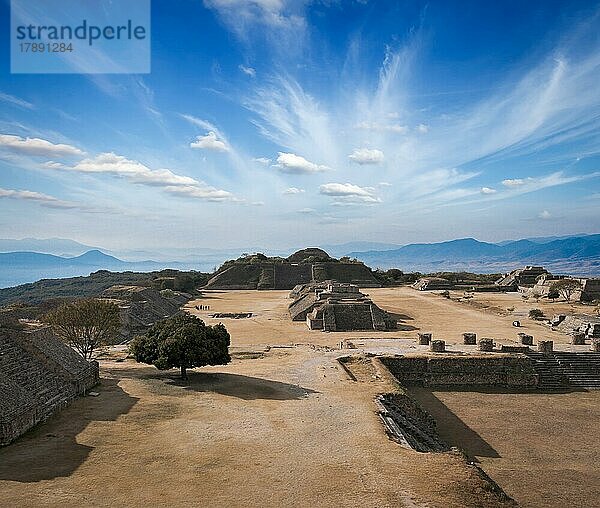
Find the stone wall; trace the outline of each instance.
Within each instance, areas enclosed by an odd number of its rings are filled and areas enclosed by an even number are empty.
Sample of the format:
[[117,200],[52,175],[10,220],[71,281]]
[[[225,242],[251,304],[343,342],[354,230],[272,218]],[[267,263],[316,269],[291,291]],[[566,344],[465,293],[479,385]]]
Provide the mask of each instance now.
[[63,344],[51,334],[48,328],[41,328],[31,332],[25,332],[0,328],[0,445],[6,445],[38,423],[45,420],[53,413],[66,405],[77,396],[83,394],[97,383],[99,379],[98,362],[87,362],[71,349]]
[[402,385],[439,386],[474,385],[498,386],[522,388],[535,388],[538,380],[531,360],[526,356],[503,356],[477,357],[470,356],[454,357],[428,357],[424,356],[414,357],[381,357],[380,361],[394,376]]

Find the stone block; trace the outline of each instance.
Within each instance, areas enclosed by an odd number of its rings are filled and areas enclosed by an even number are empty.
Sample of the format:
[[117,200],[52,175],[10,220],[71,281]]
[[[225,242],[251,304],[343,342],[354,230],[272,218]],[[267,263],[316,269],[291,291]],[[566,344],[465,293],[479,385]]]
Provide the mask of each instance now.
[[484,338],[480,339],[478,344],[479,346],[479,350],[482,351],[492,351],[494,347],[494,340],[490,338]]
[[463,341],[465,345],[475,345],[476,343],[476,333],[470,332],[467,332],[463,333]]
[[531,335],[523,334],[519,334],[520,336],[520,341],[522,345],[531,346],[533,345],[533,336]]
[[435,352],[445,352],[445,341],[443,340],[432,340],[430,344],[430,351]]
[[432,333],[418,333],[418,339],[419,345],[429,345],[431,341],[432,337]]

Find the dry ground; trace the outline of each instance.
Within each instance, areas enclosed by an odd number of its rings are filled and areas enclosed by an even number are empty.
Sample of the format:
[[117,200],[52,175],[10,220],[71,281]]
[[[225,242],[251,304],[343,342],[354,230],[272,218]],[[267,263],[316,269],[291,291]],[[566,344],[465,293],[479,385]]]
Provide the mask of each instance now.
[[[421,454],[402,448],[387,438],[375,412],[374,395],[391,389],[386,381],[373,379],[368,383],[351,381],[334,359],[344,352],[329,350],[343,339],[359,341],[368,337],[384,337],[406,349],[418,330],[429,331],[452,342],[459,342],[463,331],[473,331],[510,343],[516,336],[511,316],[500,316],[494,312],[406,288],[367,290],[381,307],[401,315],[405,331],[387,332],[324,333],[308,330],[304,324],[288,321],[286,291],[211,292],[189,307],[209,323],[219,322],[208,317],[212,312],[254,312],[252,319],[223,319],[232,337],[233,362],[226,366],[197,369],[186,386],[177,381],[173,372],[160,372],[149,366],[109,359],[101,361],[102,382],[99,396],[81,399],[0,452],[0,506],[195,506],[395,506],[472,507],[503,506],[472,468],[456,454]],[[499,479],[512,486],[512,477],[500,473],[511,468],[511,452],[501,459],[480,459],[487,470],[500,460]],[[548,333],[559,342],[568,340],[532,322],[526,324],[536,337]],[[210,305],[210,312],[196,312],[194,304]],[[464,413],[469,425],[478,426],[477,417]],[[501,450],[492,432],[488,440]],[[521,496],[518,484],[510,491]],[[517,456],[528,468],[527,457]],[[571,425],[579,425],[585,420],[575,419]],[[510,428],[524,426],[517,421]]]
[[600,452],[600,437],[596,430],[600,412],[600,391],[560,393],[516,393],[461,391],[432,391],[421,388],[410,390],[413,395],[436,419],[441,436],[450,444],[460,447],[469,455],[512,497],[525,507],[600,507],[600,464],[597,457]]

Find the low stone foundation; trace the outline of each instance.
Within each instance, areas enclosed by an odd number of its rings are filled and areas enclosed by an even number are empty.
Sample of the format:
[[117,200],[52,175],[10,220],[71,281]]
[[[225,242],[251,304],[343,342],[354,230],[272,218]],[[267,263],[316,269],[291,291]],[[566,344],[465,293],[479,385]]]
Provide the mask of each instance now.
[[401,385],[438,386],[475,386],[480,385],[535,389],[538,381],[538,377],[529,358],[522,356],[503,356],[477,357],[472,356],[450,357],[405,356],[387,357],[379,357],[380,361],[398,381]]

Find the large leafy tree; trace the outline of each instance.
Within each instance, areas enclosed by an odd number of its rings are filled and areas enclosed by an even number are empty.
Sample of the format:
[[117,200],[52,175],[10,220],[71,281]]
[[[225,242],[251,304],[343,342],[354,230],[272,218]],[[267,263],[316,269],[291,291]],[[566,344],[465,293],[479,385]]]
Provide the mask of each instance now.
[[119,308],[115,303],[94,299],[84,299],[60,306],[44,315],[42,321],[50,324],[56,336],[81,354],[84,359],[90,360],[95,350],[104,345],[110,344],[119,334],[121,325]]
[[186,313],[181,313],[156,323],[149,329],[146,335],[135,337],[130,346],[130,352],[138,362],[152,364],[161,370],[180,368],[182,379],[187,379],[187,369],[209,365],[220,365],[229,363],[231,359],[228,350],[230,342],[230,335],[222,324],[207,327],[201,319]]
[[576,279],[562,279],[556,281],[552,283],[550,287],[550,291],[556,293],[560,294],[566,301],[570,301],[572,296],[576,291],[580,291],[582,288],[580,281]]

